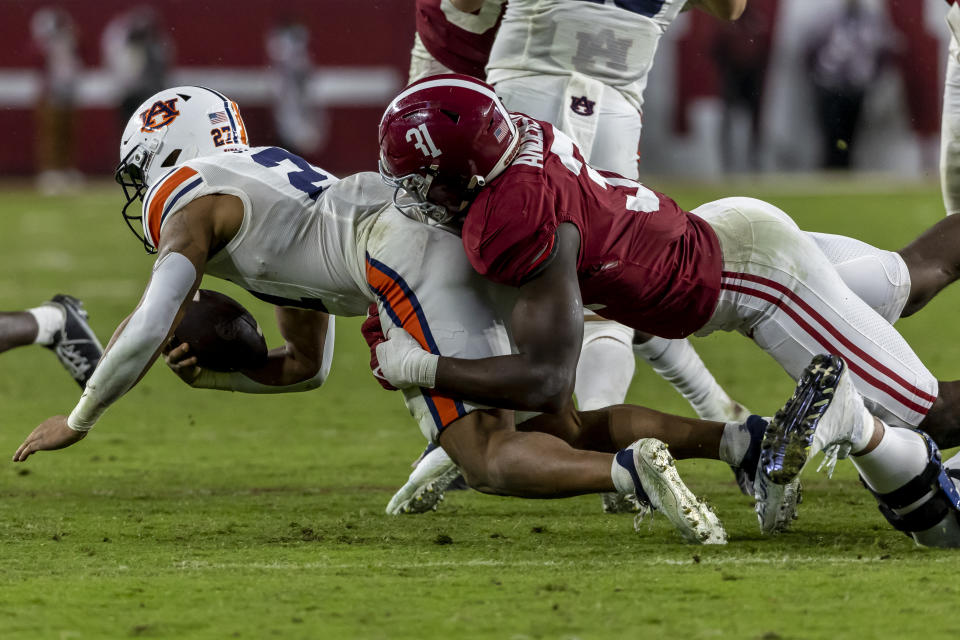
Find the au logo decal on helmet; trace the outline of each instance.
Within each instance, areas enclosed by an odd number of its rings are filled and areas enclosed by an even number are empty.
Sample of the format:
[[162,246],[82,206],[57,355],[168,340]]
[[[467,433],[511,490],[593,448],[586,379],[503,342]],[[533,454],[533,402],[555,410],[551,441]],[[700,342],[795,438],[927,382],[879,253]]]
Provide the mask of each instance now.
[[151,132],[156,131],[172,123],[180,114],[176,105],[178,99],[177,97],[166,100],[159,100],[155,102],[146,110],[140,113],[141,125],[141,132]]

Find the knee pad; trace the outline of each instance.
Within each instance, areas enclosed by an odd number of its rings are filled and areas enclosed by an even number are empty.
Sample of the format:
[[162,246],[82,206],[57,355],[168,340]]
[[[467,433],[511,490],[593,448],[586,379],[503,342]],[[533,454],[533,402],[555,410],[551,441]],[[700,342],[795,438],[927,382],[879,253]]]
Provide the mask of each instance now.
[[831,234],[809,232],[808,234],[831,263],[848,288],[892,325],[898,319],[909,297],[911,283],[909,271],[902,257],[895,252],[883,250],[853,238]]
[[[929,546],[960,547],[960,492],[957,487],[960,477],[960,469],[944,467],[938,447],[925,433],[918,431],[927,445],[928,462],[923,472],[894,491],[884,494],[873,491],[861,476],[861,481],[875,496],[881,513],[894,528],[915,539],[919,543]],[[917,503],[925,498],[924,502],[908,513],[900,514],[895,511]]]

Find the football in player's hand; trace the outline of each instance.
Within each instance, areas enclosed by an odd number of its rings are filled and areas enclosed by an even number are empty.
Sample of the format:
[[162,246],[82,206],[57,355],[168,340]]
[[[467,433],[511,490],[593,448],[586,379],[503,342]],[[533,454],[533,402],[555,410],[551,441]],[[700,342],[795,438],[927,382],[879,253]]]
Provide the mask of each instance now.
[[229,371],[258,368],[267,362],[267,345],[258,324],[251,314],[239,303],[226,295],[215,291],[199,289],[186,310],[185,315],[173,335],[173,345],[185,342],[190,345],[190,352],[197,357],[197,364],[201,367],[217,371]]

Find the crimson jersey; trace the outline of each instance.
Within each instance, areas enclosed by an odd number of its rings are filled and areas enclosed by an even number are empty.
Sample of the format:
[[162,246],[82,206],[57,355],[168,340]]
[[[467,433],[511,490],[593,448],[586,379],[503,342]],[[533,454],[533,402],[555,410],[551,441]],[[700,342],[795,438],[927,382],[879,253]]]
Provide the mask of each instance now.
[[718,237],[704,220],[681,209],[672,199],[612,172],[597,171],[585,163],[580,152],[569,137],[544,122],[513,114],[522,138],[517,157],[505,171],[481,191],[468,210],[461,236],[470,262],[478,272],[496,282],[518,286],[537,274],[550,260],[555,249],[556,227],[569,221],[579,229],[581,239],[578,272],[583,304],[605,317],[649,333],[669,338],[684,337],[701,328],[709,320],[719,296],[722,260]]
[[507,0],[486,0],[476,14],[464,13],[453,7],[449,0],[416,0],[416,30],[425,48],[439,62],[453,72],[470,75],[481,79],[485,77],[485,67]]

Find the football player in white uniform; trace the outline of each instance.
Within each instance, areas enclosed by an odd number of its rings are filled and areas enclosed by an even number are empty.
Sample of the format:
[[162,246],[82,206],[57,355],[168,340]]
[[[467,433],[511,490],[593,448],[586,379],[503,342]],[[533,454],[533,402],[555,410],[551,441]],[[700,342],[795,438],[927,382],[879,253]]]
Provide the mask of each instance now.
[[103,348],[88,323],[88,315],[81,301],[69,295],[58,294],[49,301],[37,307],[22,311],[0,312],[0,353],[16,347],[38,344],[52,350],[73,379],[83,388],[93,372],[103,352]]

